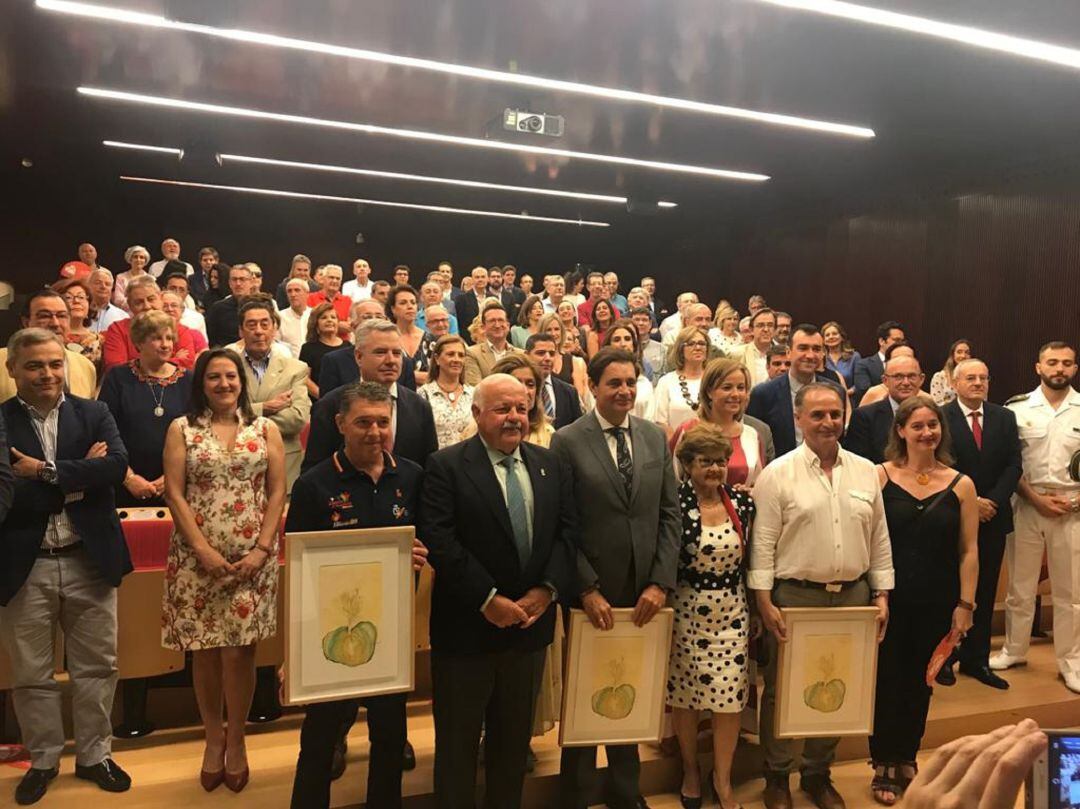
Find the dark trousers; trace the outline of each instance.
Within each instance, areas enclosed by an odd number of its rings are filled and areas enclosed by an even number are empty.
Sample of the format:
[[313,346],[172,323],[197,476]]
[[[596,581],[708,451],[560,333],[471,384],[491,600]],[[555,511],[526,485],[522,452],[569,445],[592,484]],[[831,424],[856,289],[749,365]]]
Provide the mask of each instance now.
[[[586,809],[596,778],[596,746],[564,747],[561,754],[560,771],[560,809]],[[634,745],[604,745],[608,761],[604,797],[610,800],[611,809],[634,806],[640,794],[640,764],[638,746]],[[636,584],[635,568],[632,559],[625,582],[617,593],[603,593],[613,608],[635,607],[639,595]],[[569,620],[569,612],[565,617]]]
[[343,726],[355,719],[358,704],[362,703],[366,709],[370,749],[366,806],[370,809],[400,809],[402,802],[401,792],[403,759],[402,752],[406,739],[406,693],[364,698],[311,704],[307,708],[301,731],[299,755],[292,794],[291,809],[328,809],[330,801],[331,771],[334,747],[341,738]]
[[987,667],[990,650],[991,636],[991,625],[1000,570],[1005,549],[1006,535],[980,532],[978,542],[979,572],[976,595],[976,608],[973,618],[973,625],[958,650],[956,656],[964,667]]
[[431,656],[435,734],[435,754],[434,777],[436,804],[439,809],[475,809],[478,751],[482,728],[485,734],[485,806],[489,809],[516,809],[520,808],[528,748],[531,735],[537,683],[543,672],[545,649],[534,651],[509,651],[470,655],[451,655],[434,651]]
[[911,605],[896,603],[890,605],[890,616],[886,635],[879,648],[875,705],[874,732],[869,741],[872,759],[881,762],[914,762],[924,732],[932,689],[926,685],[926,671],[934,650],[950,629],[954,602],[937,605]]

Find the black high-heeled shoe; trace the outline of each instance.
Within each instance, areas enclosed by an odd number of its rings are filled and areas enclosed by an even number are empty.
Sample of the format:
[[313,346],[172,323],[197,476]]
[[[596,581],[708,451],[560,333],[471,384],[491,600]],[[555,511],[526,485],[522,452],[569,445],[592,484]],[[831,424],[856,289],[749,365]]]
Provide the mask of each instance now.
[[[680,787],[680,802],[683,809],[701,809],[703,802],[703,796],[692,797],[682,794]],[[699,784],[701,783],[700,770],[699,771]]]

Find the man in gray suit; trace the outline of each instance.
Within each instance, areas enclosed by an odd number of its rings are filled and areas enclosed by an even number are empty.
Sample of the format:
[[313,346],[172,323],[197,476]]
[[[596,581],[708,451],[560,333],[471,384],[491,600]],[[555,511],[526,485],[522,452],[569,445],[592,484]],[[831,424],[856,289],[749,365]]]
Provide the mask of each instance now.
[[[663,431],[657,425],[630,415],[635,402],[637,373],[634,355],[620,349],[604,348],[593,357],[588,367],[589,385],[597,404],[594,411],[555,433],[550,446],[572,469],[580,520],[580,544],[576,554],[576,581],[570,600],[584,609],[593,625],[602,630],[613,629],[612,608],[634,608],[633,620],[639,626],[650,622],[675,587],[681,520],[674,469]],[[636,745],[607,746],[608,769],[603,801],[613,809],[648,809],[639,787],[640,764]],[[596,766],[596,747],[563,748],[560,779],[561,809],[584,809],[588,804]]]

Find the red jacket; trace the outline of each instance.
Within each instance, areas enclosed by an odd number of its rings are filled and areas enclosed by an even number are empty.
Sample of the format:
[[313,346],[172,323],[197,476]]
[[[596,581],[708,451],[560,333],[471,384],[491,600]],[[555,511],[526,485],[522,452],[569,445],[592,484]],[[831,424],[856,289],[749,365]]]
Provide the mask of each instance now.
[[[115,366],[124,365],[139,355],[130,335],[131,318],[126,318],[110,325],[106,331],[103,350],[103,363],[105,371]],[[206,348],[206,344],[199,333],[177,323],[177,338],[173,362],[189,370],[193,368],[198,354]]]

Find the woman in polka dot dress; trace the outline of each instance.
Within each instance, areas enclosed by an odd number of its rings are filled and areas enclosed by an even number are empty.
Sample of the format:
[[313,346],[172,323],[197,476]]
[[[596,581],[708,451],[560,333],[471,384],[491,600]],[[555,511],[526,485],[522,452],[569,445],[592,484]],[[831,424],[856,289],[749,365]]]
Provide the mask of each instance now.
[[736,808],[730,777],[732,759],[738,736],[740,714],[748,699],[748,643],[751,636],[750,619],[744,584],[746,541],[755,509],[749,495],[726,486],[726,465],[733,449],[718,426],[703,421],[684,433],[675,454],[685,473],[686,481],[678,491],[683,520],[675,605],[676,613],[667,687],[668,698],[683,763],[682,805],[690,809],[701,807],[703,790],[697,763],[698,711],[709,711],[712,715],[714,762],[712,786],[722,809]]

